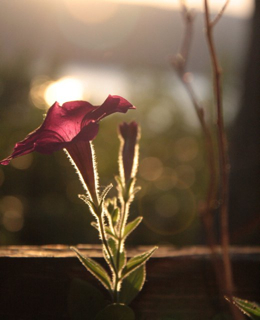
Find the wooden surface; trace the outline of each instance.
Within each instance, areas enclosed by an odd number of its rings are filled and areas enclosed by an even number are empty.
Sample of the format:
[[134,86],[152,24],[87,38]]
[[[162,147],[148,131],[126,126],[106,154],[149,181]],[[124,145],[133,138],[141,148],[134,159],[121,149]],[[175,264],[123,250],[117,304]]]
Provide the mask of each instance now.
[[[102,286],[85,270],[68,246],[56,245],[58,246],[24,247],[2,247],[0,254],[0,319],[71,319],[68,310],[68,297],[73,279],[77,278],[84,279],[102,290]],[[217,314],[227,311],[227,306],[224,300],[219,297],[208,249],[204,247],[175,248],[169,247],[161,247],[147,264],[147,280],[142,291],[131,305],[135,312],[138,320],[212,320]],[[245,248],[233,247],[231,251],[232,262],[236,287],[236,296],[260,302],[260,247],[249,247]],[[84,254],[96,258],[98,262],[103,263],[100,246],[79,245],[78,249]],[[151,247],[138,247],[128,251],[130,257]],[[85,316],[81,319],[90,319]]]
[[[45,245],[41,246],[0,246],[0,258],[8,257],[11,258],[18,258],[29,257],[33,258],[40,257],[66,258],[71,257],[75,257],[75,253],[70,248],[70,246],[64,245]],[[154,252],[153,256],[154,258],[173,257],[193,257],[195,258],[202,257],[206,259],[210,258],[210,251],[208,247],[202,246],[179,247],[167,246],[160,246],[160,248]],[[248,247],[244,247],[232,246],[230,249],[230,253],[232,257],[238,257],[242,259],[246,257],[250,257],[256,259],[260,259],[260,246]],[[102,253],[100,245],[90,245],[85,244],[76,246],[82,253],[89,256],[98,258],[102,257]],[[153,246],[139,246],[127,249],[128,256],[132,256],[151,249]],[[221,249],[219,246],[217,250],[220,255]]]

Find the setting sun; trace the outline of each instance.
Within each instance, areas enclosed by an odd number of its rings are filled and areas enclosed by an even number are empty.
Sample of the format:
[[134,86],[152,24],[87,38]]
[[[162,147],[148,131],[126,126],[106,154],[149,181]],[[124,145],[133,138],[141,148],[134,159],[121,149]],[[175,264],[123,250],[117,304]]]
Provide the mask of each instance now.
[[46,102],[49,106],[53,104],[56,101],[60,103],[61,104],[67,101],[76,100],[82,100],[83,98],[83,87],[81,81],[75,78],[71,77],[63,77],[57,81],[49,84],[44,93],[44,98]]

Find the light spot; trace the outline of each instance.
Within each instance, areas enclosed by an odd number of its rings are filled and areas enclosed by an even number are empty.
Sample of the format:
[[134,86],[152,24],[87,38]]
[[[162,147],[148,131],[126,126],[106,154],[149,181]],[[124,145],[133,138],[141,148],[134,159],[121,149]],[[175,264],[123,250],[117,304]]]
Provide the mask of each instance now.
[[14,159],[13,159],[10,164],[15,168],[20,170],[24,170],[28,169],[31,165],[33,161],[33,156],[32,154],[28,154]]
[[168,192],[161,195],[157,198],[152,199],[144,195],[144,197],[139,199],[139,207],[141,214],[144,218],[144,222],[148,228],[158,234],[165,235],[171,235],[180,233],[186,230],[191,224],[194,220],[196,216],[196,204],[194,195],[190,189],[181,189],[176,186],[170,193]]
[[161,161],[157,158],[153,157],[148,157],[144,159],[143,159],[140,164],[139,167],[139,173],[141,177],[148,181],[154,181],[158,179],[161,175],[163,171],[163,165]]
[[195,180],[195,171],[191,166],[187,165],[180,165],[176,167],[175,170],[177,174],[178,180],[179,180],[176,186],[177,187],[180,189],[187,189],[191,187],[194,184]]
[[186,137],[179,139],[175,144],[175,145],[174,149],[177,159],[182,162],[188,162],[193,160],[198,154],[198,144],[195,138],[191,137]]
[[160,190],[166,191],[172,189],[176,184],[178,179],[177,176],[176,172],[171,168],[169,167],[165,167],[164,166],[162,175],[154,182],[156,187]]
[[165,194],[167,195],[162,195],[156,202],[155,208],[159,215],[163,216],[164,217],[171,217],[175,215],[176,215],[180,208],[180,204],[179,201],[174,194]]
[[72,0],[66,0],[65,3],[67,9],[72,16],[76,19],[86,24],[96,24],[104,22],[113,17],[116,13],[120,4],[103,2],[96,0],[76,0],[70,1]]
[[2,214],[2,223],[6,230],[10,231],[11,232],[15,232],[19,231],[23,228],[24,222],[24,217],[23,212],[24,208],[22,203],[20,199],[16,197],[12,196],[5,196],[0,202],[0,211]]
[[12,210],[4,212],[3,216],[2,221],[3,224],[6,229],[7,230],[11,232],[16,232],[20,231],[23,227],[24,223],[23,214],[19,212]]
[[64,77],[55,82],[51,82],[47,87],[44,92],[44,98],[47,104],[50,106],[56,101],[61,104],[68,101],[79,100],[83,100],[84,92],[82,83],[79,79],[72,77]]
[[31,83],[30,96],[34,106],[39,109],[44,110],[48,109],[48,106],[44,98],[44,94],[46,89],[52,82],[48,77],[43,75],[44,76],[39,76],[33,79]]

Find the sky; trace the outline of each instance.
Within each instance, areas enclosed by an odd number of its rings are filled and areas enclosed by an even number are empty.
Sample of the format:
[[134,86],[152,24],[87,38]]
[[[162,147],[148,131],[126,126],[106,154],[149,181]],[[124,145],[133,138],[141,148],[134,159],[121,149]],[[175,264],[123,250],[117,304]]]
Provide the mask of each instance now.
[[[46,83],[44,90],[44,99],[50,107],[55,99],[61,104],[66,101],[71,100],[86,100],[93,97],[103,95],[104,100],[107,94],[106,90],[113,92],[116,87],[116,91],[124,92],[124,84],[121,75],[112,73],[104,74],[99,74],[97,70],[93,70],[87,69],[80,73],[75,69],[64,72],[58,80],[50,83]],[[180,10],[180,0],[72,0],[59,0],[64,2],[66,8],[71,15],[78,20],[85,23],[97,25],[98,23],[110,18],[118,10],[118,5],[122,3],[127,4],[132,4],[143,5],[167,8],[171,10]],[[230,0],[225,14],[247,17],[252,13],[254,0]],[[213,14],[215,14],[223,7],[225,0],[208,0]],[[193,8],[197,10],[203,10],[204,0],[186,0],[186,3],[189,8]],[[40,103],[39,108],[47,108]],[[76,32],[72,33],[74,41]],[[120,79],[119,83],[113,79]],[[105,80],[102,84],[100,79]],[[69,32],[64,33],[69,35]],[[91,91],[91,97],[89,95]]]
[[[253,0],[230,0],[226,13],[232,15],[244,16],[244,17],[248,16],[252,13],[253,7]],[[180,4],[180,0],[113,0],[113,2],[128,3],[143,5],[150,5],[158,7],[175,8],[179,8]],[[197,10],[201,10],[203,7],[204,0],[186,0],[187,5]],[[222,0],[209,0],[210,5],[213,10],[219,10],[223,5],[226,2]],[[105,0],[111,2],[111,0]]]

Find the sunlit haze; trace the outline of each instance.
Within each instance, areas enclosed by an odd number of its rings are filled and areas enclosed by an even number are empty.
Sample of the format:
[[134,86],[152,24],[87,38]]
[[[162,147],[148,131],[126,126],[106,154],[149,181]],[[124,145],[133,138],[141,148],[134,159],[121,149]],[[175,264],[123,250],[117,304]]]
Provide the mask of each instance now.
[[[244,17],[248,16],[252,13],[253,7],[253,0],[231,0],[225,13],[232,15],[244,16]],[[113,2],[126,3],[132,4],[143,5],[147,5],[166,8],[172,8],[176,9],[180,8],[180,0],[113,0]],[[186,0],[186,4],[190,7],[198,10],[202,10],[204,1],[202,0]],[[212,10],[220,10],[225,2],[224,0],[210,0],[209,2]],[[111,0],[105,0],[108,2],[112,2]]]
[[[163,68],[167,63],[169,54],[178,49],[178,45],[180,41],[178,31],[172,34],[171,40],[176,49],[170,46],[167,39],[161,43],[161,34],[166,26],[171,27],[171,11],[180,11],[182,1],[186,3],[189,8],[193,8],[198,11],[203,9],[204,0],[99,0],[55,0],[61,4],[59,11],[59,18],[55,19],[55,29],[63,47],[60,47],[66,61],[56,76],[57,82],[48,77],[36,77],[32,83],[30,95],[36,108],[45,109],[57,100],[60,104],[72,100],[90,100],[96,103],[106,98],[108,94],[118,94],[124,96],[130,95],[129,86],[125,70],[119,68],[123,61],[126,65],[137,62],[141,64],[148,61],[152,64],[160,64]],[[226,39],[225,30],[218,27],[218,31],[222,33],[222,37],[218,44],[221,51],[225,52],[230,50],[231,54],[239,49],[240,55],[243,49],[243,39],[245,35],[245,27],[241,19],[225,19],[230,23],[236,23],[230,29],[232,40]],[[234,15],[246,18],[253,12],[253,0],[230,0],[225,15]],[[225,0],[209,0],[210,8],[213,15],[220,11],[225,3]],[[196,74],[196,82],[203,97],[205,91],[205,97],[209,89],[204,78]],[[152,31],[154,18],[149,12],[155,12],[158,16],[158,22],[163,26],[157,28],[156,32]],[[158,120],[155,127],[160,131],[160,122],[157,114],[151,113],[151,117]],[[163,8],[167,10],[143,10],[140,6]],[[129,4],[136,5],[133,11],[120,4]],[[181,89],[174,93],[175,98],[181,96],[182,102]],[[112,61],[118,63],[118,69],[110,65]],[[199,74],[201,69],[198,65],[201,60],[195,63]],[[168,19],[167,24],[163,25],[164,16]],[[153,46],[157,38],[160,45]],[[167,127],[165,120],[162,131]],[[146,28],[151,30],[151,33],[146,33]],[[175,21],[174,30],[179,23]],[[95,65],[97,61],[103,63]],[[77,53],[75,58],[73,50]],[[143,43],[149,43],[146,47]],[[199,39],[200,45],[203,40]],[[200,58],[203,53],[199,52]],[[166,113],[165,118],[169,118]],[[143,23],[139,22],[143,19]]]
[[46,89],[44,95],[44,97],[48,105],[52,105],[55,100],[61,104],[67,101],[76,100],[82,100],[83,98],[83,88],[81,83],[78,79],[70,77],[64,77],[57,81],[50,84]]

